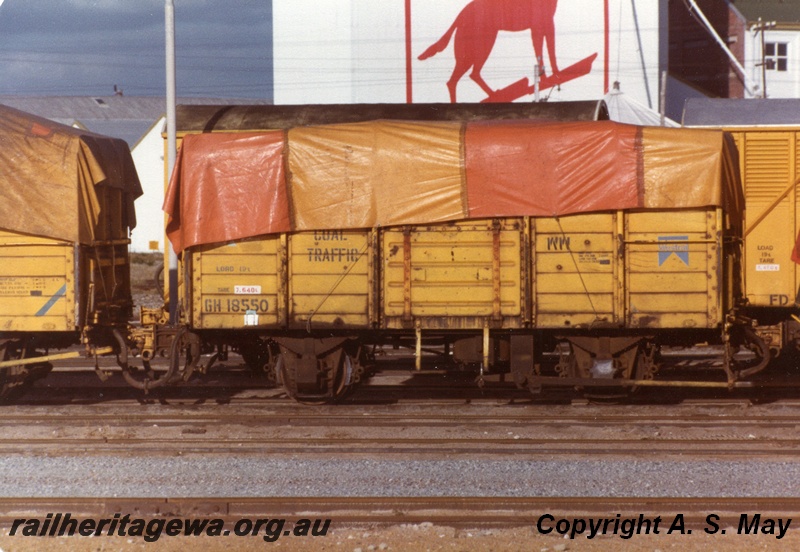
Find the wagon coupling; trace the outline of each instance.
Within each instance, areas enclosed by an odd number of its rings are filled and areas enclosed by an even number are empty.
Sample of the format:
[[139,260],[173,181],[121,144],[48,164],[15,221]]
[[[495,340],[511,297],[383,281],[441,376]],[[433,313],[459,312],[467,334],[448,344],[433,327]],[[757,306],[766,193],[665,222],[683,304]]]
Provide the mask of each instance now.
[[[731,336],[731,341],[726,347],[730,350],[726,355],[726,361],[737,380],[752,376],[766,368],[772,356],[769,346],[756,332],[752,327],[744,326],[739,326]],[[735,349],[737,345],[747,356],[750,352],[754,358],[738,358]]]
[[131,366],[128,361],[128,348],[125,339],[117,329],[113,332],[120,349],[118,360],[125,381],[133,387],[147,392],[150,390],[187,380],[196,368],[200,358],[200,338],[185,327],[181,327],[176,330],[169,346],[168,365],[165,373],[155,369],[152,363],[154,359],[142,357],[142,369]]

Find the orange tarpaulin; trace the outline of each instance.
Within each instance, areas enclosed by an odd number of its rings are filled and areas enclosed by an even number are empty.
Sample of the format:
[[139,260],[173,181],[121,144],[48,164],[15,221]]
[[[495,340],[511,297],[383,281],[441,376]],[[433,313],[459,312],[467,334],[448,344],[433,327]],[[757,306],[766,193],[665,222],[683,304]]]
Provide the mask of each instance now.
[[135,227],[134,200],[142,194],[140,183],[127,145],[123,140],[107,137],[53,122],[24,112],[0,105],[0,227],[11,231],[87,244],[95,240],[101,216],[101,207],[96,187],[112,187],[122,191],[122,210],[129,228]]
[[552,216],[590,211],[641,207],[643,190],[639,177],[641,161],[641,128],[609,122],[599,122],[589,125],[582,123],[541,123],[526,121],[468,123],[465,137],[466,169],[470,217],[513,216]]
[[265,234],[284,232],[291,230],[283,167],[284,135],[281,131],[259,133],[198,134],[185,136],[174,167],[170,186],[163,206],[168,215],[167,235],[176,251],[200,244],[230,241]]
[[[735,148],[727,135],[720,131],[639,127],[606,121],[558,123],[521,120],[456,123],[381,121],[294,128],[288,131],[286,144],[280,131],[251,134],[216,133],[186,136],[164,208],[170,215],[169,235],[177,252],[190,245],[218,242],[276,232],[303,230],[363,228],[502,216],[556,216],[583,212],[643,208],[670,209],[724,205],[735,226],[741,224],[743,201]],[[282,172],[281,159],[287,159],[286,175]]]

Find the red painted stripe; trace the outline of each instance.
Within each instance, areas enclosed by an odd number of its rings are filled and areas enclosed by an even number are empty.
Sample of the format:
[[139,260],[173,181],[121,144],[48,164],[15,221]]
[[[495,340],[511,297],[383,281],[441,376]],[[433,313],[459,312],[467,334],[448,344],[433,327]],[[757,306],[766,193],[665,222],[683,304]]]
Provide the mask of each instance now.
[[406,52],[406,103],[413,103],[412,88],[412,62],[411,31],[411,0],[405,0],[405,30]]

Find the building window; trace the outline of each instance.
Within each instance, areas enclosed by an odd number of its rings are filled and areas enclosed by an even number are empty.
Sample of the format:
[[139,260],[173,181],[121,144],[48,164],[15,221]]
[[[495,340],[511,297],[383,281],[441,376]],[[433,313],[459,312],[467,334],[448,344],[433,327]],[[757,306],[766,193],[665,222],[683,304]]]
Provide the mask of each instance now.
[[764,54],[765,56],[764,61],[767,70],[774,70],[783,72],[787,71],[788,49],[788,44],[780,42],[766,42]]

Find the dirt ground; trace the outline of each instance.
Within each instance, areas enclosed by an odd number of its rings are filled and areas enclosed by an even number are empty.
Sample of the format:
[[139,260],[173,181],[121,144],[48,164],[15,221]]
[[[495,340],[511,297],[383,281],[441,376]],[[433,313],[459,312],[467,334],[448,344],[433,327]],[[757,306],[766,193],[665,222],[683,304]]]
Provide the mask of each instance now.
[[273,542],[266,542],[260,537],[161,537],[155,542],[146,542],[140,537],[63,537],[59,538],[8,536],[8,527],[0,531],[0,548],[4,552],[48,552],[60,550],[102,552],[154,551],[181,552],[188,550],[221,551],[261,551],[266,550],[368,552],[377,551],[419,552],[432,551],[477,552],[552,552],[581,551],[650,552],[675,550],[709,552],[713,551],[800,550],[800,531],[790,531],[780,541],[770,535],[737,535],[734,528],[728,528],[725,534],[708,535],[696,530],[690,535],[638,535],[629,539],[607,536],[589,540],[584,537],[573,540],[537,534],[533,528],[501,529],[457,529],[423,523],[382,528],[331,527],[326,536],[310,537],[285,536]]

